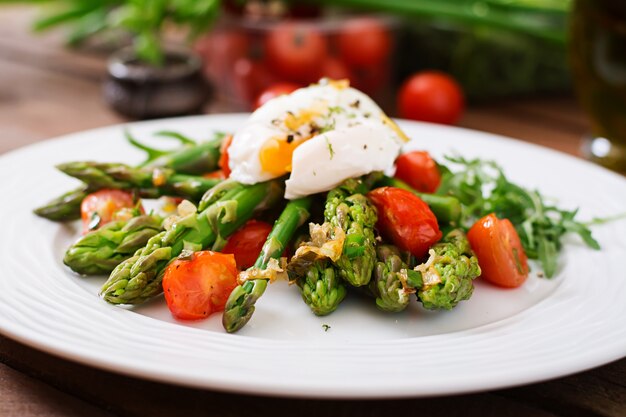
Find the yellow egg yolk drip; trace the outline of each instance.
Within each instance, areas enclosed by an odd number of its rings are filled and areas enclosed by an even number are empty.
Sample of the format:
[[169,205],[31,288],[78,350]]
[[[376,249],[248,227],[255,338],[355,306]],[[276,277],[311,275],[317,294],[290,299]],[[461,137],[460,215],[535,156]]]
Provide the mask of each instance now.
[[[292,134],[288,134],[285,136],[277,136],[269,139],[262,146],[259,154],[259,158],[262,170],[276,176],[280,176],[292,171],[292,157],[296,148],[311,137],[310,135],[303,137]],[[326,111],[328,106],[322,103],[317,103],[319,104],[309,109],[304,109],[296,114],[289,112],[285,115],[284,124],[285,128],[290,132],[296,132],[303,126],[312,124],[314,120]]]
[[304,141],[289,141],[284,138],[271,138],[263,145],[260,151],[259,156],[261,166],[264,171],[274,175],[279,176],[291,171],[292,156],[295,149]]

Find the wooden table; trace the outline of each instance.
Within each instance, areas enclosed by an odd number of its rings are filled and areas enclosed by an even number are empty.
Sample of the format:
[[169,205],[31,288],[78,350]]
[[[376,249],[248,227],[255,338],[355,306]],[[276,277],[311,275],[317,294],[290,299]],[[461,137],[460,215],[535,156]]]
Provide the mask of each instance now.
[[[0,416],[109,416],[113,415],[152,416],[182,415],[187,417],[212,415],[229,416],[251,415],[336,416],[376,415],[487,416],[626,416],[626,359],[583,373],[533,385],[470,395],[386,401],[332,401],[266,398],[190,389],[125,377],[66,361],[36,350],[0,335]],[[57,35],[35,38],[27,30],[33,12],[20,7],[0,8],[0,153],[62,134],[126,121],[101,102],[100,86],[104,65],[103,54],[70,52],[62,48]],[[581,135],[587,130],[587,123],[571,97],[542,97],[506,101],[468,108],[461,126],[507,135],[578,155]],[[206,108],[207,112],[233,110],[225,100],[218,100]]]

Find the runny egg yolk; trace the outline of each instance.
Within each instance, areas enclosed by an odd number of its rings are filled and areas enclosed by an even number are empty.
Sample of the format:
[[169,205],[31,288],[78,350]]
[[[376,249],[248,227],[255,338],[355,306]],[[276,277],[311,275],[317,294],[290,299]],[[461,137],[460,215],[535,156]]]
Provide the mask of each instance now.
[[[292,157],[293,153],[298,146],[311,137],[301,137],[295,140],[293,135],[289,135],[285,137],[273,137],[266,141],[261,148],[259,154],[259,158],[262,170],[271,174],[279,176],[291,171]],[[296,114],[289,112],[285,115],[284,126],[290,131],[295,132],[305,125],[309,125],[327,109],[326,103],[316,103],[316,105],[308,109],[302,110]]]
[[294,150],[304,141],[290,141],[285,138],[274,137],[266,141],[261,148],[259,155],[260,163],[263,171],[279,176],[291,171],[292,157]]

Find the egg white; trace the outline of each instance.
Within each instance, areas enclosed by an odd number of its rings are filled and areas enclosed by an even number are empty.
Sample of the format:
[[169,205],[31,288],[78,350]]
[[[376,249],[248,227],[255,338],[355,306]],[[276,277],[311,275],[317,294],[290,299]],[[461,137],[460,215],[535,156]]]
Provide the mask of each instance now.
[[[235,134],[229,150],[229,166],[231,170],[231,178],[246,185],[269,180],[280,176],[263,170],[259,157],[261,149],[268,140],[278,137],[286,138],[288,134],[310,136],[309,129],[315,128],[313,136],[295,149],[292,159],[291,173],[286,184],[286,198],[291,199],[329,190],[348,178],[360,176],[373,171],[392,169],[394,161],[400,151],[402,140],[397,131],[385,123],[386,116],[371,98],[356,89],[339,86],[333,83],[315,85],[297,90],[291,94],[275,98],[254,112],[242,127]],[[283,122],[288,114],[298,114],[313,109],[317,114],[311,124],[300,128],[295,132],[287,128]]]

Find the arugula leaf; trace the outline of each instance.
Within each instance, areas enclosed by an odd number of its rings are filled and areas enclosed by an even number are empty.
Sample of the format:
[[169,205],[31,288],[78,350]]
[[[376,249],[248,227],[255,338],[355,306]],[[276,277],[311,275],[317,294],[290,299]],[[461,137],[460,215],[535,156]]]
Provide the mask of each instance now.
[[[568,233],[578,234],[587,246],[594,249],[600,249],[600,245],[593,237],[588,225],[575,219],[579,210],[566,210],[547,203],[545,198],[536,190],[529,190],[508,180],[500,166],[493,161],[474,159],[469,160],[459,156],[449,156],[445,158],[449,166],[440,165],[443,180],[436,194],[456,196],[463,205],[462,227],[469,229],[477,219],[494,212],[498,218],[508,218],[516,229],[523,247],[528,257],[539,261],[546,277],[550,278],[556,273],[559,253],[562,248],[562,237]],[[454,166],[457,170],[449,168]]]

